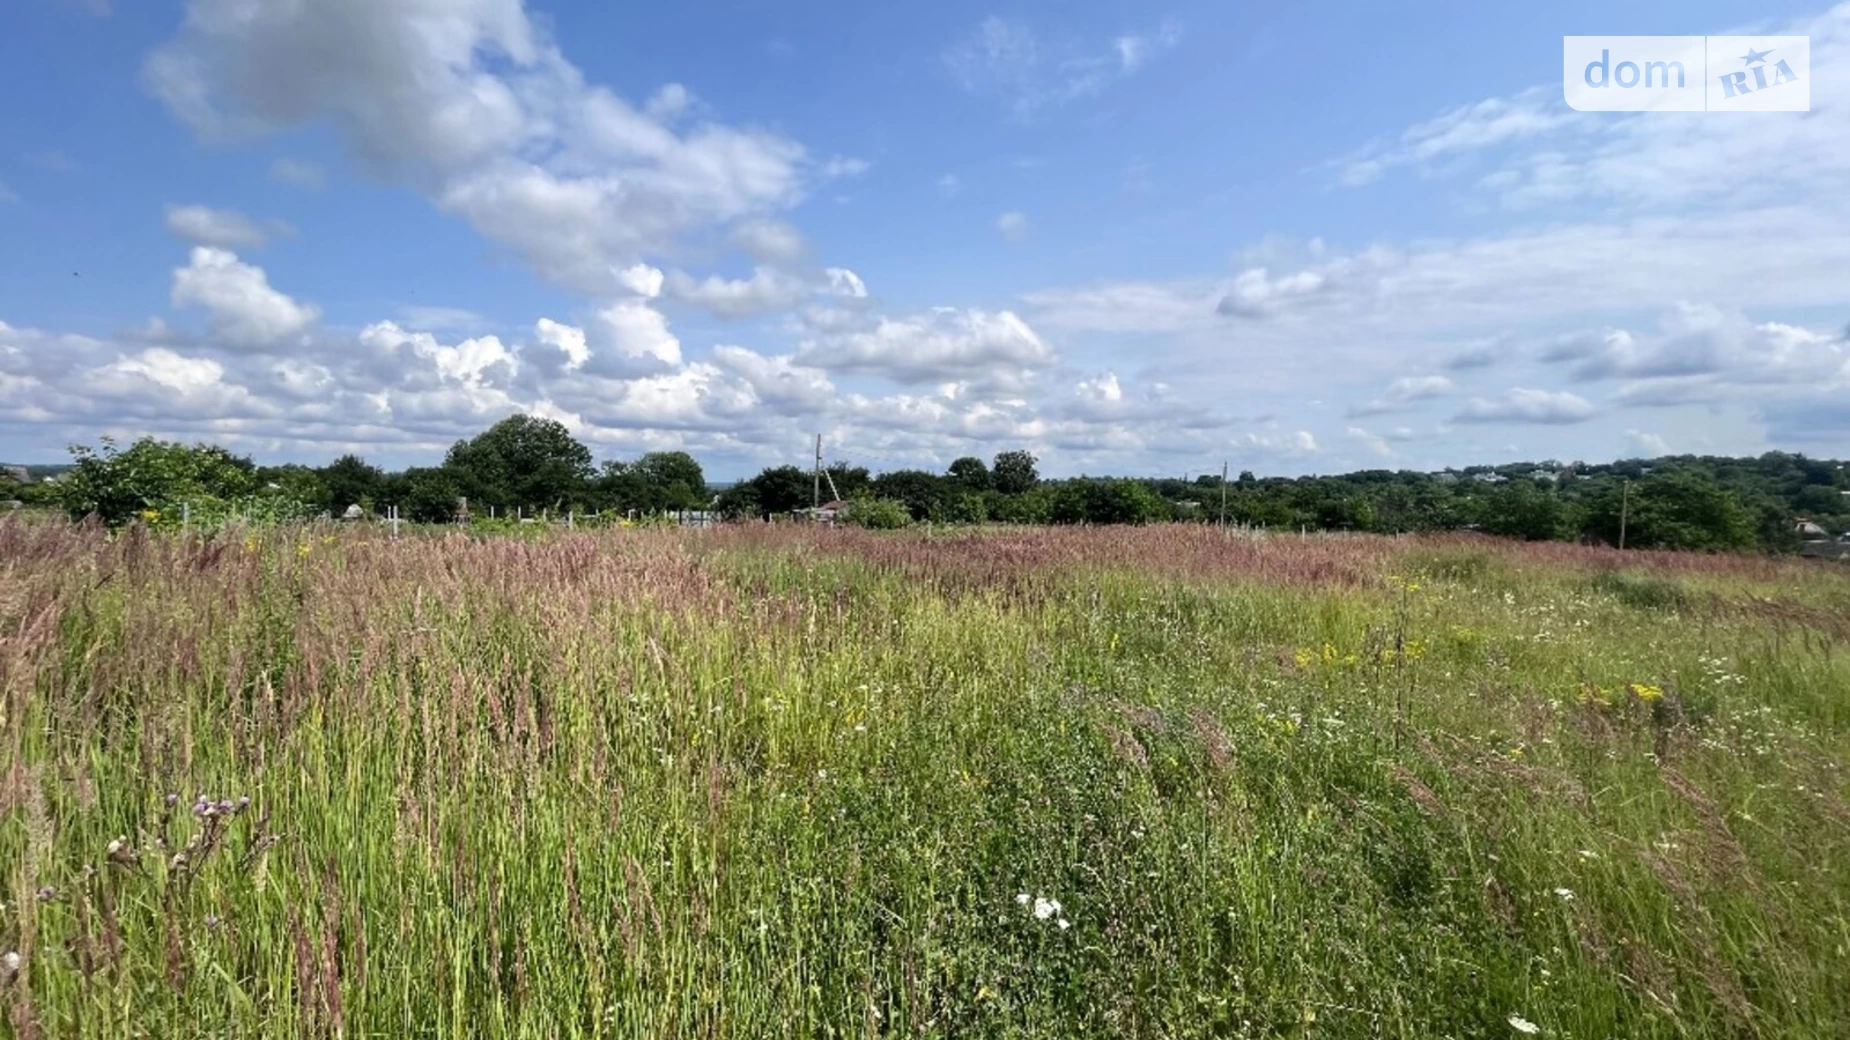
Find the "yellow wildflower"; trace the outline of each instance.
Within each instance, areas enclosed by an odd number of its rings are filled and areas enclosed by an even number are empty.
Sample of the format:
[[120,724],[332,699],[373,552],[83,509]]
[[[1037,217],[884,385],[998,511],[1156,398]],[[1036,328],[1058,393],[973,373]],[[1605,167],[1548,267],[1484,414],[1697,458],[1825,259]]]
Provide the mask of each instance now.
[[1642,702],[1651,703],[1661,699],[1664,694],[1662,687],[1654,684],[1634,683],[1630,687],[1633,694]]

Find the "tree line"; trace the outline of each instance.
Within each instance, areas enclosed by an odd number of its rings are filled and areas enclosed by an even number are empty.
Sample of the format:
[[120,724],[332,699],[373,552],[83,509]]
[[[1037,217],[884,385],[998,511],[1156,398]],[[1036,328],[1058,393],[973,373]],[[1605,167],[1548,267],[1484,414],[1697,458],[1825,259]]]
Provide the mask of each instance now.
[[1470,530],[1511,537],[1619,543],[1640,548],[1796,550],[1801,518],[1834,535],[1850,531],[1850,474],[1842,463],[1778,451],[1751,458],[1680,456],[1599,464],[1521,463],[1432,473],[1378,470],[1330,476],[1256,478],[1250,471],[1224,483],[1218,474],[1187,478],[1040,477],[1035,456],[1024,450],[958,458],[942,473],[913,468],[874,473],[862,466],[836,463],[821,474],[792,465],[775,466],[716,492],[696,459],[684,452],[655,452],[596,465],[590,450],[555,421],[519,414],[451,447],[440,465],[388,472],[349,453],[324,466],[264,466],[219,447],[144,439],[129,445],[76,446],[71,465],[52,482],[9,487],[0,476],[0,495],[110,523],[175,524],[182,512],[203,525],[231,516],[250,521],[379,514],[394,506],[404,519],[429,523],[506,516],[611,514],[643,516],[707,509],[732,519],[779,517],[807,508],[816,498],[845,501],[844,518],[870,527],[893,528],[918,523],[1120,524],[1221,522],[1269,528],[1389,533]]

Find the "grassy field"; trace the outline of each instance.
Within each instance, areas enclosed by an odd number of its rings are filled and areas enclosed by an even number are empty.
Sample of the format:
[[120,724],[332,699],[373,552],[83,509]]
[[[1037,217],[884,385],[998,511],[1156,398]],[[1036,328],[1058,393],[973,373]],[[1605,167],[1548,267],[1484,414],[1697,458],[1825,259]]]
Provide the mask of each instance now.
[[1204,528],[1017,530],[931,536],[763,528],[586,532],[486,539],[283,528],[203,541],[0,523],[0,981],[12,1036],[1230,1037],[1824,1037],[1850,1033],[1850,570],[1831,565],[1445,540],[1226,537]]

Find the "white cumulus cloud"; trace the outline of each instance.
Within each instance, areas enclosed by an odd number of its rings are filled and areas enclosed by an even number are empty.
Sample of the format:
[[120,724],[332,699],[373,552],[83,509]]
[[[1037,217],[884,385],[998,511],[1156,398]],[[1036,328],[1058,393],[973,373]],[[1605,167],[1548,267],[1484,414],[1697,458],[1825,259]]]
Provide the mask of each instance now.
[[261,347],[273,345],[305,332],[320,316],[317,308],[299,302],[271,287],[263,269],[240,261],[235,252],[201,245],[192,251],[189,265],[174,271],[171,298],[175,307],[194,305],[205,308],[213,335],[234,346]]

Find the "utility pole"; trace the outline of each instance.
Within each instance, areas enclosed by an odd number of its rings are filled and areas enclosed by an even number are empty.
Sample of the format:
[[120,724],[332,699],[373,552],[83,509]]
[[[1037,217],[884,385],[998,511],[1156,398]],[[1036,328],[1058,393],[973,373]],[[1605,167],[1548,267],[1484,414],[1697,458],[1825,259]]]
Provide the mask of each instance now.
[[1622,483],[1622,501],[1621,524],[1619,535],[1618,548],[1622,551],[1625,546],[1629,507],[1629,478]]
[[1221,478],[1221,500],[1218,525],[1224,532],[1226,521],[1226,514],[1228,490],[1227,486],[1228,464],[1224,460]]
[[813,473],[812,508],[819,509],[820,505],[820,494],[822,463],[822,435],[817,433],[815,445],[815,456]]

